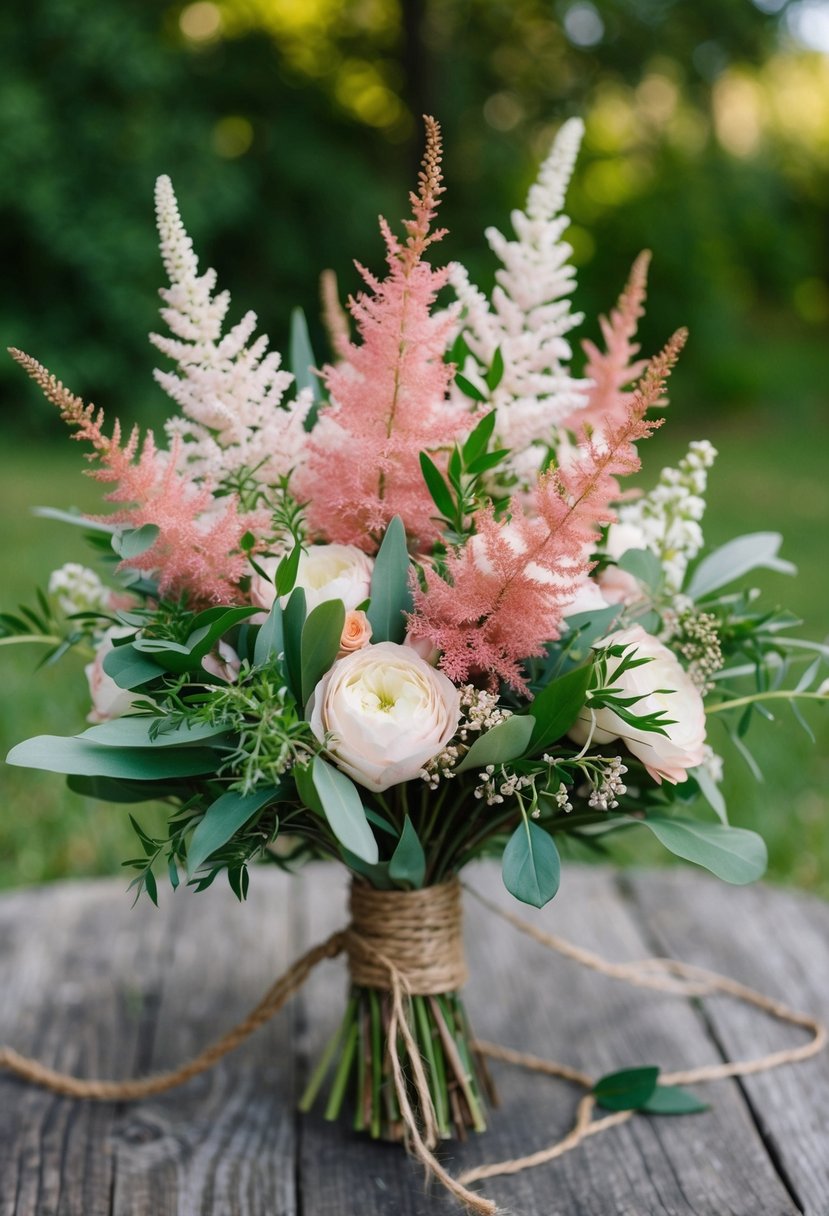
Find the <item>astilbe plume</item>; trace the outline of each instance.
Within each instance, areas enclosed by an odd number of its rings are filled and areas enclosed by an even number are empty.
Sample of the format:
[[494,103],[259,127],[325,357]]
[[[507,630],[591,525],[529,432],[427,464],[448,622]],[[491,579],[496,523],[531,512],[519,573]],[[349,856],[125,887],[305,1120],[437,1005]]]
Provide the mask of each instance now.
[[585,374],[590,383],[586,406],[576,411],[566,419],[564,425],[576,429],[588,423],[598,430],[612,428],[625,417],[632,395],[632,388],[647,365],[647,360],[637,358],[641,346],[634,341],[639,320],[644,313],[650,252],[644,250],[634,262],[628,281],[609,317],[600,316],[600,325],[605,345],[604,352],[588,339],[581,341],[587,359]]
[[307,389],[289,403],[284,398],[294,378],[290,372],[281,369],[281,357],[277,351],[268,351],[268,336],[262,335],[251,342],[258,318],[251,310],[223,336],[222,326],[230,304],[229,292],[214,293],[216,274],[211,268],[199,276],[197,255],[182,222],[170,178],[161,175],[156,184],[156,209],[162,259],[171,285],[159,292],[165,304],[160,313],[174,336],[149,335],[154,345],[177,365],[177,371],[155,371],[155,379],[177,404],[183,416],[170,419],[165,426],[170,436],[180,438],[182,455],[197,477],[233,483],[235,475],[247,470],[260,484],[275,485],[304,459],[305,420],[313,400]]
[[398,513],[414,546],[428,546],[440,533],[432,518],[435,508],[422,477],[419,460],[421,450],[435,451],[438,465],[445,459],[438,453],[464,434],[473,421],[466,405],[449,403],[446,393],[454,371],[442,359],[455,319],[454,313],[430,316],[430,310],[448,272],[434,269],[423,259],[427,249],[445,233],[430,229],[442,191],[439,126],[433,119],[426,118],[427,143],[417,193],[410,196],[414,216],[405,222],[406,238],[399,242],[382,218],[380,224],[387,251],[388,276],[381,282],[361,266],[357,266],[369,290],[348,302],[361,341],[348,342],[339,325],[338,362],[323,369],[332,402],[323,409],[310,439],[308,459],[295,480],[297,496],[308,500],[307,517],[313,533],[330,541],[356,544],[370,551],[376,548],[384,527]]
[[[572,376],[569,367],[573,352],[566,336],[583,318],[572,312],[570,300],[576,273],[569,260],[573,249],[562,237],[570,221],[561,211],[583,133],[582,121],[573,117],[561,127],[528,195],[525,212],[515,210],[511,218],[516,240],[509,240],[495,228],[486,229],[487,241],[502,263],[490,301],[471,283],[463,267],[453,266],[450,279],[464,311],[463,336],[473,356],[462,370],[497,410],[496,434],[499,444],[511,450],[505,468],[525,487],[531,486],[550,449],[557,446],[558,430],[563,420],[586,404],[587,383]],[[505,370],[496,388],[490,392],[483,376],[499,349]]]
[[123,444],[119,421],[115,421],[111,436],[104,434],[104,412],[86,404],[29,355],[14,349],[10,351],[74,430],[73,438],[91,443],[93,450],[87,457],[99,463],[88,474],[97,480],[115,485],[104,500],[128,506],[100,518],[109,523],[138,527],[155,524],[160,532],[151,547],[129,561],[129,567],[154,575],[161,596],[184,597],[193,605],[236,603],[242,599],[237,583],[248,570],[248,562],[241,550],[241,539],[249,529],[262,526],[261,514],[240,514],[234,496],[215,498],[207,486],[196,484],[181,457],[181,444],[175,439],[169,451],[158,450],[150,431],[141,443],[137,426]]
[[566,467],[552,467],[539,477],[529,507],[514,497],[509,520],[499,521],[490,508],[476,515],[477,531],[460,550],[447,556],[447,578],[430,568],[424,572],[426,587],[414,587],[414,609],[409,622],[413,637],[425,639],[442,652],[440,666],[457,684],[485,674],[493,687],[501,679],[521,693],[528,693],[521,660],[542,655],[546,644],[559,636],[563,610],[590,569],[589,555],[597,539],[599,526],[614,520],[613,502],[620,496],[618,478],[637,471],[640,465],[635,442],[651,434],[661,421],[646,418],[647,410],[660,400],[666,379],[685,341],[685,331],[678,331],[660,354],[651,361],[627,408],[625,418],[597,439],[586,428],[578,451]]

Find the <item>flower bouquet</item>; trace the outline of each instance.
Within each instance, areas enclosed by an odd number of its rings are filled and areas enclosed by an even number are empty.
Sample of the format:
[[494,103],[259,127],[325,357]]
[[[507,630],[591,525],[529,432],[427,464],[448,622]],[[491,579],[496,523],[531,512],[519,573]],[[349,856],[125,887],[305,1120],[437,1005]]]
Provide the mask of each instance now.
[[156,902],[159,872],[204,891],[222,871],[243,900],[253,860],[292,870],[310,858],[334,859],[351,871],[350,992],[339,1028],[309,1081],[304,1108],[324,1093],[328,1118],[348,1108],[355,1127],[375,1137],[404,1138],[417,1126],[425,1144],[484,1128],[492,1092],[463,1007],[459,874],[476,857],[500,857],[506,889],[518,900],[541,908],[559,888],[560,851],[577,844],[604,852],[613,832],[651,833],[666,849],[736,884],[761,876],[767,856],[760,836],[729,824],[707,725],[716,718],[746,754],[745,729],[769,699],[814,698],[825,649],[788,636],[793,617],[761,606],[738,581],[758,566],[787,571],[775,533],[747,535],[703,556],[703,497],[715,450],[701,441],[645,495],[622,485],[639,467],[638,446],[660,423],[668,377],[686,337],[681,330],[650,360],[641,359],[635,337],[645,295],[647,256],[639,257],[615,309],[601,321],[602,346],[585,340],[582,374],[573,370],[569,333],[582,320],[569,305],[574,279],[562,206],[583,128],[577,119],[564,124],[509,238],[492,229],[486,235],[500,265],[491,299],[475,288],[460,265],[435,270],[428,257],[444,233],[433,226],[441,190],[439,127],[429,118],[422,172],[400,238],[381,220],[387,267],[384,278],[360,268],[366,289],[342,309],[332,276],[324,277],[325,318],[333,356],[318,372],[302,314],[295,315],[288,372],[249,313],[224,333],[229,298],[199,266],[168,179],[159,179],[156,198],[162,257],[169,280],[160,313],[169,333],[151,338],[168,365],[155,378],[176,405],[163,442],[111,427],[28,355],[12,351],[84,444],[113,511],[93,518],[52,512],[85,530],[108,577],[74,564],[56,571],[34,607],[2,615],[3,639],[43,643],[49,664],[74,651],[87,659],[92,725],[69,737],[33,738],[13,748],[8,762],[67,774],[71,789],[113,803],[164,802],[167,828],[157,837],[132,820],[139,843],[131,886]]

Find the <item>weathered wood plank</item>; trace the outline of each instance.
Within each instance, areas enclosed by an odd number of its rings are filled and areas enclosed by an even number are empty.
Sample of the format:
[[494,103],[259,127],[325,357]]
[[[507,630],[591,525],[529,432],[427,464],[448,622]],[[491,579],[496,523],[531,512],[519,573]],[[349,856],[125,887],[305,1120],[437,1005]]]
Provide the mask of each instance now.
[[[68,884],[4,895],[0,905],[0,1040],[63,1070],[83,1076],[125,1077],[140,1067],[141,1048],[164,947],[164,921],[140,908],[132,911],[122,883]],[[8,1216],[108,1216],[114,1164],[106,1146],[117,1114],[111,1105],[78,1103],[0,1076],[0,1214]]]
[[[294,1216],[297,1210],[294,1172],[296,1108],[292,1038],[295,1013],[289,1007],[210,1072],[169,1093],[125,1110],[111,1134],[114,1167],[113,1216],[205,1216],[239,1212],[240,1216]],[[165,1071],[190,1057],[245,1016],[294,957],[295,888],[282,876],[263,871],[255,876],[248,902],[240,906],[225,884],[217,884],[207,897],[182,890],[168,897],[164,912],[168,946],[153,1029],[143,1065],[145,1071]]]
[[[298,1001],[215,1071],[164,1097],[123,1107],[71,1102],[7,1080],[0,1081],[0,1216],[150,1216],[293,1216],[300,1211],[318,1216],[456,1216],[457,1208],[436,1189],[424,1196],[421,1173],[398,1148],[374,1144],[315,1114],[300,1119],[293,1111],[303,1075],[341,1012],[347,983],[343,963],[323,963]],[[298,881],[266,870],[255,875],[249,904],[241,907],[221,886],[207,896],[167,895],[159,912],[147,905],[131,911],[120,882],[55,886],[0,898],[0,1039],[80,1075],[127,1076],[176,1065],[240,1018],[294,956],[344,921],[346,882],[341,870],[316,866]],[[714,1111],[687,1119],[635,1120],[545,1168],[487,1184],[487,1192],[522,1216],[663,1216],[792,1216],[796,1212],[737,1084],[728,1081],[711,1089]],[[469,1006],[480,1035],[576,1064],[596,1074],[649,1061],[670,1068],[718,1059],[718,1049],[700,1015],[683,1001],[628,989],[556,958],[468,901]],[[700,949],[722,934],[706,882],[693,874],[653,875],[636,881],[637,901],[624,900],[611,872],[570,868],[557,903],[536,916],[540,923],[614,958],[633,958],[651,951],[644,937],[666,926],[665,909],[687,903],[687,923],[705,924]],[[771,971],[795,1004],[795,973],[807,974],[813,995],[828,999],[829,973],[824,972],[826,908],[775,915],[779,893],[757,888],[753,923],[767,928],[738,935],[739,951],[702,960],[739,974],[741,951],[750,951],[757,976],[741,968],[745,977],[772,989]],[[444,1154],[452,1169],[530,1151],[563,1133],[571,1121],[576,1095],[562,1084],[501,1067],[498,1072],[503,1101],[488,1134]],[[825,1102],[816,1091],[808,1136],[802,1122],[772,1123],[762,1131],[789,1176],[794,1171],[777,1144],[794,1137],[813,1160],[798,1185],[817,1216],[829,1150]],[[808,1066],[754,1079],[762,1098],[808,1109],[812,1092],[801,1083]],[[471,870],[469,881],[508,903],[494,867]],[[727,1025],[714,1032],[731,1052]],[[737,1052],[746,1029],[736,1026]]]
[[[487,1192],[523,1216],[646,1216],[667,1212],[700,1216],[788,1216],[796,1211],[767,1154],[736,1084],[718,1086],[714,1111],[693,1118],[653,1120],[641,1118],[594,1141],[547,1167],[487,1184]],[[555,958],[471,901],[466,903],[471,972],[467,1003],[479,1035],[583,1067],[596,1074],[647,1062],[673,1068],[720,1059],[716,1048],[691,1008],[677,999],[629,989]],[[356,1179],[360,1181],[360,1215],[447,1216],[455,1207],[435,1190],[427,1199],[419,1191],[420,1171],[411,1166],[408,1178],[394,1149],[377,1149],[339,1125],[326,1125],[316,1116],[303,1124],[300,1164],[303,1201],[316,1216],[333,1216],[349,1209]],[[458,1171],[474,1163],[523,1155],[565,1133],[573,1117],[574,1095],[567,1087],[516,1070],[498,1068],[503,1107],[493,1115],[490,1133],[444,1153],[448,1165]],[[648,952],[640,929],[607,871],[570,869],[559,901],[544,913],[527,916],[612,958],[636,958]],[[329,974],[315,978],[306,998],[308,1040],[313,1054],[319,1051],[342,1006],[344,978]],[[324,880],[312,888],[308,937],[322,936],[341,920],[345,894],[335,897],[335,881]],[[506,902],[497,872],[491,866],[470,870],[469,881]]]
[[[629,881],[634,898],[651,927],[654,941],[661,950],[734,977],[797,1009],[825,1017],[829,1014],[829,905],[802,894],[763,887],[732,888],[696,873],[678,872],[633,875]],[[745,1078],[742,1084],[763,1137],[803,1211],[811,1216],[826,1216],[829,1208],[829,1061],[826,1053],[803,1064]],[[757,1011],[725,997],[704,1000],[705,1015],[729,1058],[756,1056],[804,1041],[802,1033],[777,1023]]]

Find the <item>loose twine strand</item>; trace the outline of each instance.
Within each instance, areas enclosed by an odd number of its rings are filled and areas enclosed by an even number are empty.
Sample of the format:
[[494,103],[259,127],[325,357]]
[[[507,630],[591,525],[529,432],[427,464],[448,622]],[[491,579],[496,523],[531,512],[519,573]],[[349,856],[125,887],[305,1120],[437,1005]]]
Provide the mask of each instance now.
[[[460,928],[460,883],[456,880],[417,892],[378,892],[353,884],[350,925],[308,950],[279,977],[256,1006],[240,1023],[194,1058],[172,1071],[126,1081],[86,1080],[56,1071],[7,1047],[0,1049],[0,1068],[60,1095],[103,1101],[130,1101],[163,1093],[207,1071],[272,1018],[302,986],[321,962],[347,953],[353,982],[391,992],[391,1010],[387,1046],[393,1079],[410,1150],[430,1174],[470,1210],[483,1216],[496,1216],[497,1205],[468,1186],[499,1175],[510,1175],[551,1161],[571,1151],[591,1137],[627,1122],[635,1112],[622,1111],[594,1119],[593,1078],[578,1069],[481,1040],[473,1046],[487,1057],[569,1081],[589,1091],[580,1100],[572,1128],[562,1139],[529,1155],[476,1167],[454,1178],[433,1155],[438,1141],[437,1122],[425,1070],[406,1014],[406,1000],[411,994],[449,991],[460,986],[465,977]],[[539,929],[468,888],[464,888],[487,909],[546,948],[586,968],[634,986],[685,997],[724,994],[750,1004],[778,1020],[811,1032],[808,1043],[752,1059],[704,1066],[661,1075],[662,1084],[693,1084],[755,1074],[808,1059],[823,1050],[829,1036],[824,1023],[723,975],[669,958],[651,958],[618,964]],[[412,1066],[412,1079],[407,1079],[398,1048],[398,1035],[402,1038]],[[414,1086],[420,1110],[420,1119],[411,1105],[410,1086]]]

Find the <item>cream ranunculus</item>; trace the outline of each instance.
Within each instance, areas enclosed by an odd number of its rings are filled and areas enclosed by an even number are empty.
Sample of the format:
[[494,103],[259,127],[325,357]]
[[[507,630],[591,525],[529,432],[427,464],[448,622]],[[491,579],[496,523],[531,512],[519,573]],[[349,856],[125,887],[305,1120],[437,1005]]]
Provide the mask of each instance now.
[[[347,611],[352,610],[369,598],[374,561],[356,546],[336,544],[311,545],[300,555],[295,586],[305,589],[307,612],[326,600],[341,599]],[[280,558],[265,558],[258,563],[269,577],[265,578],[256,572],[252,575],[250,592],[252,603],[268,611],[272,607],[275,597],[273,578]]]
[[605,744],[620,738],[630,752],[641,760],[652,777],[659,783],[664,779],[674,784],[684,781],[688,770],[703,763],[706,732],[704,705],[701,694],[672,652],[638,625],[614,633],[593,645],[597,648],[614,645],[636,648],[636,658],[648,658],[649,662],[626,670],[617,679],[613,675],[621,660],[608,659],[608,684],[620,688],[622,696],[638,696],[643,698],[630,707],[633,714],[643,715],[664,710],[666,717],[675,721],[665,727],[666,735],[639,729],[626,723],[608,707],[592,711],[585,708],[569,734],[577,743],[583,744],[591,737],[596,744]]
[[328,752],[340,768],[358,783],[377,793],[418,776],[427,761],[440,752],[454,735],[460,718],[460,693],[450,680],[419,657],[410,647],[384,641],[359,650],[336,661],[316,687],[308,705],[310,724],[318,739],[328,738]]

